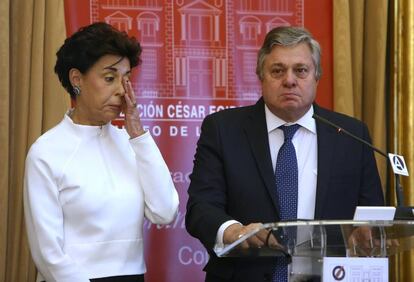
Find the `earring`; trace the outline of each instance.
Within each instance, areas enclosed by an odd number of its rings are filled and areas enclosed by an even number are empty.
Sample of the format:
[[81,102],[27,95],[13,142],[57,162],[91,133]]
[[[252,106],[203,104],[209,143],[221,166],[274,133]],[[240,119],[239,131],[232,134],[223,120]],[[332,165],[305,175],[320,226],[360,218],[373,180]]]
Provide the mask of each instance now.
[[80,95],[81,94],[81,90],[80,87],[75,85],[74,87],[73,85],[73,91],[76,96]]

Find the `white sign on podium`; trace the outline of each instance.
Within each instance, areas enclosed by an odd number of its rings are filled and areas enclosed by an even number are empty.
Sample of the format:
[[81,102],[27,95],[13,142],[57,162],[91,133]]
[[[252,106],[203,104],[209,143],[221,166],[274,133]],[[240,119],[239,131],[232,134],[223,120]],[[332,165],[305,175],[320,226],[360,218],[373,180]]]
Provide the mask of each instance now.
[[325,257],[323,260],[323,282],[352,282],[357,281],[366,282],[370,281],[381,282],[388,282],[388,258],[365,258],[359,257],[355,258],[351,257]]

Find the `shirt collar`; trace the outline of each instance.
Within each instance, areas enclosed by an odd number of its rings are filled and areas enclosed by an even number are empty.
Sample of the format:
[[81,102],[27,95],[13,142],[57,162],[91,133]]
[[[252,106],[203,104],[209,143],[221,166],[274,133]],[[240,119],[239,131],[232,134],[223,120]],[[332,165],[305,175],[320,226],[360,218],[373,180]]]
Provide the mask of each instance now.
[[71,109],[66,112],[63,122],[67,125],[66,126],[69,128],[73,131],[80,137],[88,137],[99,136],[103,136],[107,134],[110,127],[110,123],[101,126],[83,125],[74,123],[70,116],[72,109]]
[[[267,106],[265,103],[265,115],[267,126],[268,133],[269,133],[274,130],[283,125],[289,125],[294,124],[285,121],[273,114]],[[312,116],[313,116],[314,110],[313,105],[311,105],[310,109],[298,120],[295,123],[300,125],[304,128],[313,133],[316,134],[316,125],[315,121]]]

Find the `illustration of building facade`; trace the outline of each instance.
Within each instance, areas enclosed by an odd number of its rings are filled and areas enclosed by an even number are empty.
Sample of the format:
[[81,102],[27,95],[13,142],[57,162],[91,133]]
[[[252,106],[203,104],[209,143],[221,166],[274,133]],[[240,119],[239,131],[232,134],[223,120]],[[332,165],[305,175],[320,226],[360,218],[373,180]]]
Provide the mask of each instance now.
[[241,0],[237,1],[211,0],[173,0],[169,1],[153,0],[90,0],[91,22],[104,21],[123,31],[136,37],[143,47],[142,64],[132,79],[137,96],[157,98],[202,99],[257,99],[260,95],[260,84],[255,74],[257,53],[266,33],[274,27],[292,25],[303,26],[303,0]]
[[256,73],[257,54],[267,32],[273,28],[279,26],[288,26],[292,25],[299,26],[303,26],[303,0],[242,0],[240,1],[234,1],[234,6],[232,10],[232,19],[234,24],[228,28],[232,30],[233,37],[229,33],[229,38],[234,41],[229,43],[231,50],[229,53],[235,57],[229,60],[235,63],[231,67],[235,81],[230,82],[234,86],[234,90],[230,94],[239,99],[256,99],[260,94],[260,87]]

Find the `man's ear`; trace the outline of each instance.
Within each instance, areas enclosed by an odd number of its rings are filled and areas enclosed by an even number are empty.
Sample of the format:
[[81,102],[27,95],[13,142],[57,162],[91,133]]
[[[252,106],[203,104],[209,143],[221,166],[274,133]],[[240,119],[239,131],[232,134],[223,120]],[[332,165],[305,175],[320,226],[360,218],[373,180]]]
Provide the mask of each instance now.
[[82,74],[78,69],[74,68],[71,68],[69,72],[69,79],[71,83],[72,86],[81,86],[81,82]]

